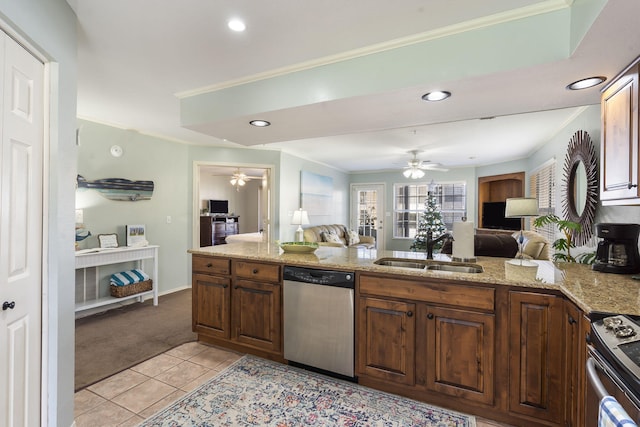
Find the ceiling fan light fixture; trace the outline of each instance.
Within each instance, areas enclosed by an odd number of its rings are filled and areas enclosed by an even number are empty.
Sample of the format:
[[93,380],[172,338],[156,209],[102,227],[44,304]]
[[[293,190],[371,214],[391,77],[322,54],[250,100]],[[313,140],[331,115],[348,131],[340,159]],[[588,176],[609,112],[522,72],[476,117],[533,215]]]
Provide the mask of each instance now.
[[236,32],[242,32],[246,30],[246,25],[242,20],[238,19],[230,19],[227,24],[229,29]]
[[430,92],[423,95],[422,98],[423,100],[433,102],[440,101],[449,98],[451,95],[451,93],[447,91],[433,91],[435,92]]
[[596,86],[606,81],[606,77],[602,76],[593,76],[595,77],[590,77],[582,79],[575,81],[570,84],[566,86],[566,89],[571,90],[580,90],[585,89]]
[[257,119],[258,120],[253,120],[249,122],[252,125],[258,127],[265,127],[270,126],[271,123],[270,122],[265,120]]

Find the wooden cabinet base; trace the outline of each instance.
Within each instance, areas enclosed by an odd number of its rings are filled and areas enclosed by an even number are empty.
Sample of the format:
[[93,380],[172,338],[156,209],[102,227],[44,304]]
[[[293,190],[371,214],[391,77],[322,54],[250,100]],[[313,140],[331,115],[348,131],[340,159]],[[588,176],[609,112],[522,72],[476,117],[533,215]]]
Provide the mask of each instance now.
[[197,339],[201,342],[213,345],[231,350],[239,353],[250,354],[267,359],[282,363],[286,363],[286,361],[283,357],[282,354],[269,352],[264,350],[243,345],[222,339],[217,339],[207,335],[198,334]]

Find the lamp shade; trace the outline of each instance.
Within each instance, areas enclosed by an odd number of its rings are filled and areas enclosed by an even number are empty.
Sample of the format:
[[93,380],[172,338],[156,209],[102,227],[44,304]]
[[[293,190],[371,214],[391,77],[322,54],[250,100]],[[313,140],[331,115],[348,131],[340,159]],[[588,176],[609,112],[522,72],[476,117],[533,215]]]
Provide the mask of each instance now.
[[299,209],[293,212],[293,216],[291,222],[292,225],[306,225],[310,223],[309,221],[308,214],[306,210]]
[[506,198],[505,217],[508,218],[519,218],[533,216],[538,216],[538,202],[536,198]]

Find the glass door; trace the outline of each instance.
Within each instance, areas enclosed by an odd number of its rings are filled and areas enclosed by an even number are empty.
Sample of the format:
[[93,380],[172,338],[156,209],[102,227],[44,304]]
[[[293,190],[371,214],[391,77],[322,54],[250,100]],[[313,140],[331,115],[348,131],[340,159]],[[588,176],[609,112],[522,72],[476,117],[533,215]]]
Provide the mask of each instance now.
[[376,240],[376,249],[384,250],[384,239],[385,235],[384,230],[384,184],[352,184],[351,189],[351,209],[350,228],[354,229],[361,235],[374,237]]

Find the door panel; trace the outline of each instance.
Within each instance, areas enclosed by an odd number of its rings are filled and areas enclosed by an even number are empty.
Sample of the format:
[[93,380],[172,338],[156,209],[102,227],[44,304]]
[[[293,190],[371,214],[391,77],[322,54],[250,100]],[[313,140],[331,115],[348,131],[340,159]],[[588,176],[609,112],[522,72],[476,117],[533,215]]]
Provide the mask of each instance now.
[[0,195],[0,303],[8,303],[0,313],[0,341],[3,345],[0,354],[0,425],[13,426],[40,426],[41,350],[42,241],[43,195],[42,175],[43,165],[43,65],[14,41],[0,32],[0,56],[3,86],[1,108]]
[[376,248],[381,250],[384,249],[384,223],[383,219],[384,213],[384,185],[380,184],[353,184],[351,194],[351,209],[350,228],[357,231],[361,235],[376,237]]

